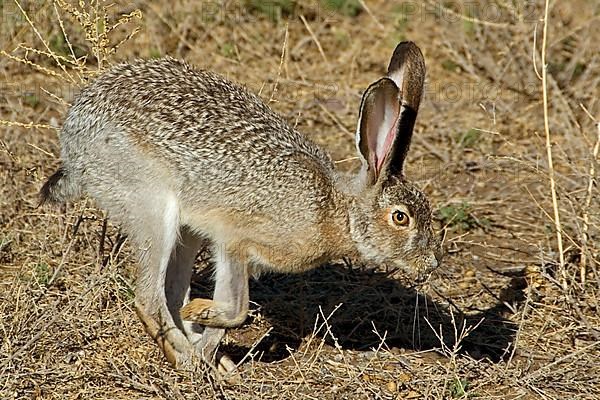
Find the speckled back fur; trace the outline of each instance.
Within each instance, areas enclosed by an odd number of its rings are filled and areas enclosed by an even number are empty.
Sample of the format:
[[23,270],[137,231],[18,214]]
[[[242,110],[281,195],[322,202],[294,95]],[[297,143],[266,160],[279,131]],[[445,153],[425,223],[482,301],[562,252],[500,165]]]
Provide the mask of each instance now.
[[[228,203],[228,194],[233,195],[235,203],[242,208],[251,207],[256,210],[271,209],[271,205],[287,198],[273,199],[281,190],[274,190],[281,186],[300,192],[306,185],[312,193],[315,179],[333,180],[333,165],[328,155],[304,136],[291,128],[279,115],[271,110],[259,97],[244,88],[212,72],[197,70],[184,62],[169,58],[118,65],[111,69],[83,91],[73,106],[66,121],[62,140],[66,143],[72,139],[71,131],[90,135],[90,124],[112,123],[127,133],[132,142],[148,156],[171,166],[174,189],[190,200],[199,201],[197,185],[206,185],[208,191],[220,193],[218,204]],[[110,146],[111,132],[99,132]],[[251,189],[252,193],[240,197],[237,190]],[[203,202],[213,199],[212,193],[207,193]],[[240,205],[246,198],[250,203]],[[325,186],[333,186],[330,180]],[[303,200],[295,196],[295,202]],[[84,132],[82,124],[88,126]]]

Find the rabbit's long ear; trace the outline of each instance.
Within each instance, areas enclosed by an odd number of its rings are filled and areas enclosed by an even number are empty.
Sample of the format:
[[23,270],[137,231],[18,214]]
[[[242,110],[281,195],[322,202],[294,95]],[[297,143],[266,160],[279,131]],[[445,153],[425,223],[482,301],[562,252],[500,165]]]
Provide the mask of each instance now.
[[406,41],[398,44],[393,54],[388,67],[388,77],[394,81],[400,91],[400,105],[401,109],[396,137],[389,162],[389,174],[394,175],[402,173],[404,162],[409,149],[418,110],[422,97],[426,71],[424,58],[418,46],[414,42]]
[[425,68],[424,59],[420,50],[413,42],[402,42],[395,49],[388,68],[388,76],[379,80],[370,86],[363,96],[357,134],[357,146],[363,158],[363,171],[366,167],[367,183],[372,184],[379,180],[402,174],[404,162],[409,149],[418,109],[422,95],[425,76]]
[[367,183],[372,184],[378,180],[385,160],[389,156],[398,127],[400,113],[399,90],[395,83],[390,78],[383,78],[370,85],[363,95],[360,110],[356,141],[359,152],[363,158],[363,171],[366,175]]

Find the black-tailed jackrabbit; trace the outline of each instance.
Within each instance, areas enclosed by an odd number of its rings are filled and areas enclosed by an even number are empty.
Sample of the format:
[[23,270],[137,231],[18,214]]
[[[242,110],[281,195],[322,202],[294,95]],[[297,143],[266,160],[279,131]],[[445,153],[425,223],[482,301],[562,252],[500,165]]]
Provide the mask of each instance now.
[[[79,95],[69,111],[60,136],[62,165],[46,182],[40,192],[42,202],[61,203],[87,193],[121,225],[140,254],[136,294],[136,310],[149,334],[157,341],[169,361],[178,367],[189,368],[198,357],[231,371],[234,363],[216,352],[225,328],[239,326],[246,318],[249,303],[248,278],[257,271],[300,272],[344,256],[357,257],[368,262],[390,264],[404,268],[418,279],[439,265],[440,242],[432,230],[430,206],[424,194],[404,178],[403,169],[423,89],[425,66],[421,51],[412,42],[402,42],[395,49],[386,76],[369,86],[362,98],[355,141],[363,168],[351,182],[337,172],[327,153],[291,127],[254,94],[212,72],[197,70],[185,63],[171,58],[117,65],[101,75]],[[207,239],[211,245],[216,266],[214,299],[195,299],[189,302],[190,282],[195,256]]]

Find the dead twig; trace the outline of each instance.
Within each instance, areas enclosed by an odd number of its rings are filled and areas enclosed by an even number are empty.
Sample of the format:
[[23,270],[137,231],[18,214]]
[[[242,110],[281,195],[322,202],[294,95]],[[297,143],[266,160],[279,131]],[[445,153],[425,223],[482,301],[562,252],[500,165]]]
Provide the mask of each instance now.
[[329,66],[329,62],[326,56],[322,46],[320,42],[317,37],[308,23],[306,19],[303,15],[300,15],[300,18],[310,35],[313,41],[316,45],[321,56],[326,64],[327,65]]
[[596,125],[597,131],[597,136],[595,144],[592,151],[592,157],[589,168],[588,178],[587,192],[582,215],[583,219],[582,236],[581,240],[582,250],[580,262],[580,278],[583,286],[585,284],[587,271],[588,253],[589,227],[590,223],[589,216],[589,212],[593,195],[593,189],[596,183],[596,173],[595,168],[600,148],[600,124],[581,103],[581,107]]
[[563,247],[562,232],[562,228],[559,209],[554,169],[551,137],[549,125],[548,83],[547,47],[548,33],[549,5],[550,0],[546,0],[543,25],[543,33],[541,54],[542,70],[542,91],[543,97],[544,127],[550,186],[554,215],[554,223],[557,239],[559,258],[559,268],[561,276],[561,284],[564,290],[567,290],[567,276],[565,268],[565,263]]

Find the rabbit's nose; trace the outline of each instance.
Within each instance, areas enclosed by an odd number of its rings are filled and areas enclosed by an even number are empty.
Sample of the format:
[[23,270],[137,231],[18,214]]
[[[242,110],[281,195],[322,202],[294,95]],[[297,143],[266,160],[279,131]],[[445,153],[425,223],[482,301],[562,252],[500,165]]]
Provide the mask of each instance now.
[[428,273],[431,273],[441,265],[441,256],[442,255],[435,251],[430,254],[431,255],[427,258],[427,262],[426,267]]

